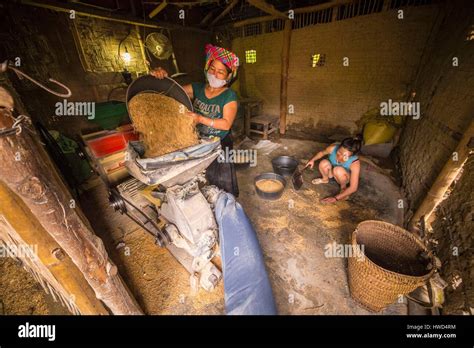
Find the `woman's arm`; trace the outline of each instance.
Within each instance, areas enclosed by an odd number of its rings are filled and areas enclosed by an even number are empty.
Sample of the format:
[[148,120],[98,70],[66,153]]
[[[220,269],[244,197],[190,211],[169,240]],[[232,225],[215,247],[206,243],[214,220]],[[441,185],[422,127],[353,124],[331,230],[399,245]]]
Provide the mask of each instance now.
[[[158,68],[152,69],[149,74],[159,79],[163,79],[166,77],[168,77],[168,74],[166,70],[160,67],[156,67]],[[186,85],[182,86],[189,98],[193,99],[193,91],[191,83]]]
[[210,118],[194,113],[190,113],[193,118],[194,118],[196,123],[200,123],[207,126],[217,129],[222,130],[230,130],[234,121],[236,117],[238,106],[237,101],[233,101],[228,103],[224,106],[223,113],[223,118],[219,119],[214,119]]
[[335,196],[336,199],[339,200],[349,196],[354,193],[358,190],[358,186],[360,174],[360,160],[353,162],[350,167],[351,171],[350,180],[350,184],[348,188],[341,193]]
[[333,150],[335,145],[330,145],[330,146],[323,150],[319,152],[310,159],[307,163],[305,167],[305,168],[309,166],[311,168],[313,168],[314,164],[314,162],[320,159],[326,155],[329,155]]

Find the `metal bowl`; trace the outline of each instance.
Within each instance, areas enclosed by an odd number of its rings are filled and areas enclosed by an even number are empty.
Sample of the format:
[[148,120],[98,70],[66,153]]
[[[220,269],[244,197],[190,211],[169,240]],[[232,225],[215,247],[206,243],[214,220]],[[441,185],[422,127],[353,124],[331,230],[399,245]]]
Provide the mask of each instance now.
[[298,165],[299,164],[297,159],[293,157],[289,156],[280,156],[272,159],[272,164],[274,172],[280,175],[285,176],[292,176],[296,169]]
[[[286,186],[286,181],[283,176],[280,175],[275,173],[263,173],[254,178],[254,183],[255,189],[259,197],[260,197],[267,200],[275,200],[279,199],[282,195]],[[281,190],[274,192],[266,192],[259,189],[256,184],[259,181],[264,179],[270,179],[277,180],[283,184],[283,188]]]
[[127,90],[126,99],[127,111],[128,109],[128,103],[135,95],[146,92],[163,94],[173,98],[182,104],[191,111],[194,111],[192,103],[182,86],[172,79],[168,77],[161,79],[156,78],[150,75],[146,75],[138,78],[131,83]]

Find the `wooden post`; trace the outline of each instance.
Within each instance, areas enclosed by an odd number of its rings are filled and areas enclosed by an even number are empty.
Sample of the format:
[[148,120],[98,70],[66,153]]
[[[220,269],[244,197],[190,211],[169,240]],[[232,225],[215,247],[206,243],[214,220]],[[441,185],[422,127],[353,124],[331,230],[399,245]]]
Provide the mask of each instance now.
[[105,315],[109,314],[101,302],[97,299],[93,290],[89,285],[81,272],[53,238],[41,225],[22,200],[9,189],[4,183],[0,180],[0,199],[2,203],[0,207],[0,238],[9,248],[13,245],[22,250],[30,250],[36,254],[31,256],[23,252],[16,255],[36,278],[40,278],[41,285],[50,292],[54,289],[53,298],[59,298],[64,305],[74,314],[89,315]]
[[288,74],[289,60],[290,48],[292,25],[292,20],[288,19],[285,22],[283,33],[282,60],[281,58],[281,73],[280,96],[280,134],[285,134],[286,130],[286,121],[288,108],[287,101]]
[[[89,284],[95,292],[96,297],[100,300],[115,314],[143,314],[119,276],[116,267],[109,259],[102,240],[93,233],[90,224],[75,203],[70,193],[56,170],[54,165],[34,134],[23,125],[21,133],[0,137],[0,180],[4,182],[8,188],[18,196],[31,211],[43,228],[51,235],[82,273]],[[12,127],[13,121],[10,109],[0,109],[0,129],[4,128],[8,129]]]
[[453,160],[452,155],[444,166],[419,207],[411,219],[408,228],[413,231],[414,231],[418,223],[422,218],[426,222],[439,204],[443,199],[445,194],[459,173],[462,167],[467,160],[469,155],[473,152],[474,132],[474,121],[472,121],[460,141],[455,151],[458,160]]

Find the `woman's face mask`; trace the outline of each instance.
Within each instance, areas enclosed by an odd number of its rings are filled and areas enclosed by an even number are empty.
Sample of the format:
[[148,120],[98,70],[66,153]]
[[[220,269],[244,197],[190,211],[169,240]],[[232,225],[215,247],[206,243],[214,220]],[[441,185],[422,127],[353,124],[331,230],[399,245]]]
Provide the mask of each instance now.
[[207,75],[207,79],[211,87],[215,88],[219,88],[224,86],[228,82],[225,80],[223,80],[216,77],[212,74],[208,72],[205,74]]

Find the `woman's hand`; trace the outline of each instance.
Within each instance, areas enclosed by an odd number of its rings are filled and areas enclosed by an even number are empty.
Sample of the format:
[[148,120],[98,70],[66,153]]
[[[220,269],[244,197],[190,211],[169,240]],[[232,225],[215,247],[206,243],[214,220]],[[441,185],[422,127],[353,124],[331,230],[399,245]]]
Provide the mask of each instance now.
[[312,169],[313,169],[314,165],[315,160],[314,162],[314,160],[309,160],[305,166],[304,169],[308,167]]
[[195,124],[202,123],[200,122],[201,120],[201,115],[198,114],[190,111],[187,111],[186,114],[187,116],[192,117]]
[[322,198],[321,203],[326,204],[332,204],[338,201],[335,197],[328,197],[323,199]]
[[165,79],[163,78],[168,77],[168,74],[164,68],[159,67],[150,71],[150,75],[151,75],[159,79]]

